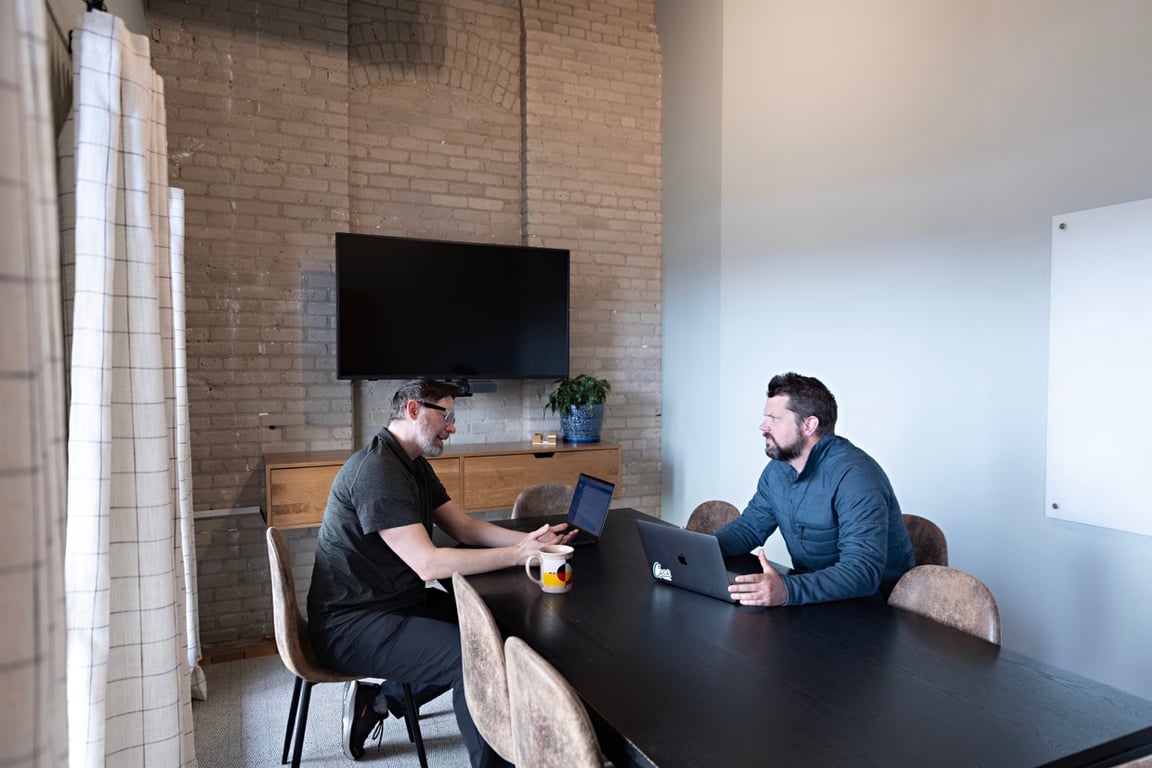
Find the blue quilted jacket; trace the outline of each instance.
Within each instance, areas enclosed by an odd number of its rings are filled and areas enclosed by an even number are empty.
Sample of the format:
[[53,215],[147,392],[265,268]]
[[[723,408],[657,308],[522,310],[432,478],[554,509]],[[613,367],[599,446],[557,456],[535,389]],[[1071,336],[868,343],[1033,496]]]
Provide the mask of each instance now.
[[744,554],[758,547],[779,528],[793,562],[793,572],[783,576],[790,605],[837,600],[873,594],[884,584],[889,586],[914,565],[913,551],[892,486],[880,466],[868,455],[842,436],[826,435],[814,446],[800,475],[785,461],[770,461],[760,476],[757,490],[740,518],[715,532],[724,555]]

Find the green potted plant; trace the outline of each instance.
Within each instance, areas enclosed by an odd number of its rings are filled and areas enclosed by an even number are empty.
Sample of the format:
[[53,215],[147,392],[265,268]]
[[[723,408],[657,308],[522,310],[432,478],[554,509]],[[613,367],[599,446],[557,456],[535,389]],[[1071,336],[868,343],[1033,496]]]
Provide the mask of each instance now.
[[555,387],[548,397],[547,408],[560,415],[564,442],[572,443],[592,443],[599,442],[603,415],[603,407],[611,387],[608,381],[585,374],[580,374],[574,377],[561,378],[554,381]]

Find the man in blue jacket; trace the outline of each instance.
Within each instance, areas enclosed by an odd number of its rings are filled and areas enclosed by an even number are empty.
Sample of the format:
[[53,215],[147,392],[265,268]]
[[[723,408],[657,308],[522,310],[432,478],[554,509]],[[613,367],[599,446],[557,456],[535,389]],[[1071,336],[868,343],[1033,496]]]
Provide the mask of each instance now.
[[847,440],[834,434],[837,412],[835,397],[820,380],[790,372],[772,377],[769,384],[761,429],[770,461],[761,474],[756,492],[741,517],[715,533],[725,556],[746,553],[760,546],[779,528],[793,562],[793,573],[780,575],[759,551],[763,573],[737,577],[730,589],[733,599],[745,605],[770,606],[823,602],[875,594],[882,586],[888,589],[914,564],[913,549],[890,481],[876,461]]

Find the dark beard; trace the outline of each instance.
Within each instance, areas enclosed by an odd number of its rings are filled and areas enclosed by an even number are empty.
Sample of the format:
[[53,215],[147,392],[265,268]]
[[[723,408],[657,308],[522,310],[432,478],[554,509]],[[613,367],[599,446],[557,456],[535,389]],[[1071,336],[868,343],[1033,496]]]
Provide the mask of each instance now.
[[786,462],[791,461],[800,455],[803,445],[799,440],[789,446],[782,446],[773,440],[771,447],[766,442],[765,452],[771,459]]

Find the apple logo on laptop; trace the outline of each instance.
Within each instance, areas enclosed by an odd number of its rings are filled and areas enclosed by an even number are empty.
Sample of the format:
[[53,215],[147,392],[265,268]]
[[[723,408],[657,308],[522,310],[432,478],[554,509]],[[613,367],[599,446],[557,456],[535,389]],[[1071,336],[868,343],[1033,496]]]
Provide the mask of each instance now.
[[681,553],[682,554],[678,554],[677,559],[680,564],[686,567],[687,563],[685,556]]

